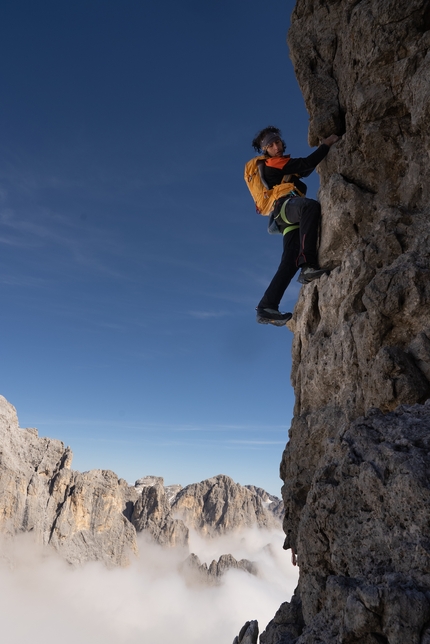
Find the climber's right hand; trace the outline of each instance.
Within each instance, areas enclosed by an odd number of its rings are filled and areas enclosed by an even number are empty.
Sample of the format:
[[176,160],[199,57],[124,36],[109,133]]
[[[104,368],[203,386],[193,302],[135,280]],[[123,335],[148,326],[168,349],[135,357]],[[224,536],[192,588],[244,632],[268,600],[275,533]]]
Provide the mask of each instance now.
[[324,144],[330,147],[335,143],[341,139],[339,138],[342,138],[335,134],[332,134],[327,138],[321,141],[321,144]]

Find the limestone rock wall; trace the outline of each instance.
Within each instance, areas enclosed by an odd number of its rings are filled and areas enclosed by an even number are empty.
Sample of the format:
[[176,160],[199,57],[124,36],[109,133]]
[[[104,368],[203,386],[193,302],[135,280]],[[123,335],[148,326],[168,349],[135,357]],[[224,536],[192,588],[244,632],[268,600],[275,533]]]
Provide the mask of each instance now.
[[230,477],[223,475],[217,476],[188,486],[181,490],[173,500],[172,509],[174,516],[181,518],[186,524],[206,536],[213,536],[226,533],[233,529],[255,526],[262,528],[273,528],[279,525],[276,515],[265,509],[260,495],[253,489],[248,489],[234,482]]
[[264,508],[272,515],[281,522],[282,522],[284,514],[284,508],[282,500],[273,495],[267,493],[264,489],[251,485],[244,486],[249,490],[256,494],[260,499],[262,503]]
[[40,544],[54,546],[71,564],[91,560],[100,560],[109,566],[127,564],[130,554],[137,552],[136,531],[124,514],[130,497],[129,486],[112,472],[105,470],[96,470],[84,473],[75,472],[70,469],[72,453],[61,441],[38,437],[36,429],[19,429],[15,408],[0,395],[0,532],[12,535],[22,532],[32,532]]
[[[36,429],[20,429],[15,408],[0,395],[0,533],[13,536],[21,532],[31,532],[40,544],[52,546],[71,564],[80,564],[89,561],[102,561],[108,566],[127,565],[131,556],[138,553],[137,534],[142,533],[150,540],[162,546],[180,548],[188,555],[189,528],[194,528],[205,536],[214,536],[253,526],[280,528],[279,508],[280,500],[253,486],[248,489],[236,483],[227,476],[222,475],[182,488],[179,484],[165,487],[163,477],[149,476],[141,478],[132,487],[110,470],[95,470],[82,473],[71,470],[72,452],[61,441],[39,437]],[[244,562],[236,566],[226,553],[209,573],[218,577],[230,567],[238,567],[249,571]]]
[[[430,523],[427,476],[425,470],[427,442],[430,431],[426,401],[430,396],[430,8],[428,0],[395,1],[391,0],[297,0],[288,39],[294,68],[310,115],[309,141],[313,145],[333,131],[343,136],[320,165],[322,217],[320,264],[332,268],[330,275],[302,288],[290,327],[294,332],[292,380],[295,391],[294,417],[281,466],[285,515],[286,544],[297,552],[300,569],[300,591],[305,627],[296,644],[319,642],[401,643],[427,642]],[[278,644],[276,637],[261,636],[265,644]]]
[[[296,402],[291,434],[292,440],[283,460],[283,479],[294,480],[294,490],[285,489],[284,499],[295,498],[287,513],[295,517],[289,526],[294,525],[312,479],[312,472],[324,449],[324,440],[336,434],[339,423],[357,418],[373,405],[387,412],[399,405],[425,401],[430,396],[430,301],[429,222],[430,186],[429,178],[430,120],[429,82],[430,76],[430,40],[428,3],[421,0],[410,3],[387,0],[352,2],[345,0],[321,3],[311,0],[298,0],[288,38],[294,67],[310,113],[309,139],[312,144],[335,129],[343,137],[320,166],[323,219],[320,261],[333,269],[329,276],[303,288],[295,311],[292,379]],[[294,465],[293,444],[303,452],[304,444],[312,445],[307,457]]]
[[221,577],[229,570],[233,569],[245,571],[253,575],[258,575],[258,568],[256,564],[246,559],[236,560],[231,554],[223,555],[217,560],[214,559],[209,566],[205,563],[201,563],[199,557],[192,553],[187,558],[180,567],[180,571],[184,576],[189,584],[197,584],[212,585],[220,583]]
[[339,432],[316,470],[301,518],[299,530],[299,563],[303,577],[301,584],[303,616],[309,627],[303,642],[314,642],[317,635],[323,631],[326,641],[359,642],[365,635],[369,642],[378,641],[377,636],[384,637],[391,644],[428,641],[430,616],[430,400],[426,405],[402,406],[387,415],[374,409]]
[[140,495],[135,504],[131,520],[137,531],[147,531],[155,541],[161,545],[178,546],[182,547],[187,546],[188,542],[189,530],[183,521],[173,518],[169,502],[163,486],[159,482],[156,485],[144,487]]

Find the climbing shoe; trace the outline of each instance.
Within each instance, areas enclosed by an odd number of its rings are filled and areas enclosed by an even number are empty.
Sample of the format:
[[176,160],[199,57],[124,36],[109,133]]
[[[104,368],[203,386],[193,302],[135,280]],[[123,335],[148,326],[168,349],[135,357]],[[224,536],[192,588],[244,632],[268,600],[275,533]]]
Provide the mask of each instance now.
[[323,274],[327,274],[329,272],[325,269],[323,269],[316,267],[307,266],[303,267],[297,281],[302,284],[307,284],[311,282],[316,279],[320,278]]
[[271,324],[277,326],[284,326],[292,317],[292,313],[289,312],[285,313],[278,312],[280,311],[276,309],[256,307],[257,314],[256,319],[258,323],[263,324]]

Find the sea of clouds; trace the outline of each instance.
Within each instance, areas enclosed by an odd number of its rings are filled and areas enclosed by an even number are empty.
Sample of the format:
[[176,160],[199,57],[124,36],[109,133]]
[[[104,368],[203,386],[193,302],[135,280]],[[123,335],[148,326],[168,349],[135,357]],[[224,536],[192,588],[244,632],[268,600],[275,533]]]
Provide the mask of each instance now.
[[219,585],[205,586],[187,580],[177,571],[185,553],[150,544],[140,537],[138,558],[133,558],[128,568],[107,569],[101,563],[89,563],[74,569],[50,549],[37,547],[29,534],[1,543],[0,584],[0,609],[1,639],[8,644],[78,644],[230,644],[246,620],[258,619],[261,632],[283,601],[289,600],[297,584],[298,570],[291,565],[290,553],[282,550],[284,534],[280,531],[265,531],[256,528],[209,540],[192,533],[190,540],[190,551],[198,555],[201,561],[208,564],[223,554],[231,553],[236,559],[246,558],[257,563],[260,574],[254,576],[242,571],[230,570],[223,576]]

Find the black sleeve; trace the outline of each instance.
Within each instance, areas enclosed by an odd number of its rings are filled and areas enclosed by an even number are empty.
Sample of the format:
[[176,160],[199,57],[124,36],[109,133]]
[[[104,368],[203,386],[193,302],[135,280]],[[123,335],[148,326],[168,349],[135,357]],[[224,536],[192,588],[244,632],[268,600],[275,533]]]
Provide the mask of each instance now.
[[315,168],[325,157],[328,153],[330,147],[325,144],[321,144],[315,151],[305,158],[291,158],[283,169],[284,173],[292,174],[296,174],[302,177],[309,176]]

